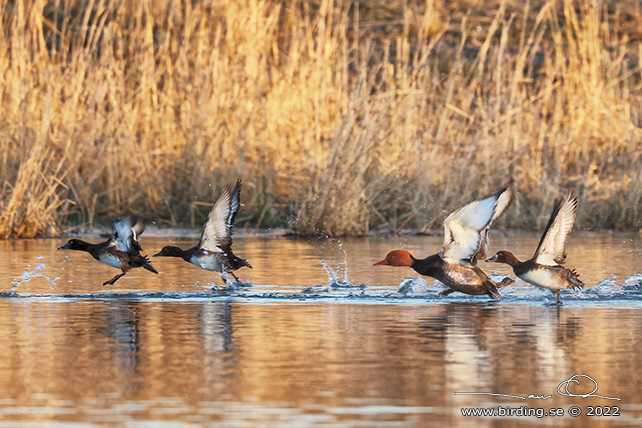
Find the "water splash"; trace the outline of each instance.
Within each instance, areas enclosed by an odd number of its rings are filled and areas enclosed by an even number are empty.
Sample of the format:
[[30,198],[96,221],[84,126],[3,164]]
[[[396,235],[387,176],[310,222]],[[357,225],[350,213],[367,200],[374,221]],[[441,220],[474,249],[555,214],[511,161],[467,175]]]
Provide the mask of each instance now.
[[330,287],[326,286],[326,287],[319,285],[315,285],[317,286],[312,286],[306,287],[302,289],[301,294],[311,294],[326,293],[330,292]]
[[30,271],[24,271],[20,276],[15,278],[12,282],[11,292],[15,292],[23,283],[29,282],[33,278],[40,277],[44,278],[52,284],[51,289],[53,289],[53,285],[56,285],[56,281],[61,278],[59,277],[52,278],[42,273],[46,267],[45,263],[41,263]]
[[[324,260],[318,260],[325,271],[328,276],[328,287],[333,288],[357,288],[366,289],[366,284],[364,283],[357,285],[350,282],[350,277],[348,274],[348,265],[347,261],[340,263],[334,267],[330,266],[330,264]],[[343,279],[339,279],[341,265],[344,265]]]
[[[239,299],[243,301],[253,300],[260,302],[268,300],[306,302],[340,302],[390,304],[447,304],[463,302],[485,305],[489,303],[498,304],[485,296],[473,296],[460,293],[454,293],[446,297],[440,296],[441,289],[433,288],[428,284],[426,293],[419,295],[402,295],[393,289],[378,291],[362,289],[355,292],[355,288],[347,289],[334,289],[324,286],[309,287],[305,292],[289,294],[277,292],[264,292],[255,289],[251,291],[239,290],[234,293],[223,288],[219,290],[206,290],[186,292],[156,292],[146,291],[96,292],[52,294],[24,294],[11,291],[0,291],[0,299],[14,299],[21,298],[99,300],[124,299],[128,300],[161,299],[186,300]],[[611,306],[624,305],[638,308],[642,307],[642,293],[638,290],[627,290],[618,286],[615,291],[602,295],[590,294],[590,288],[582,295],[573,290],[564,290],[562,298],[565,307],[571,306],[580,307]],[[548,307],[555,303],[554,295],[548,291],[529,286],[510,294],[502,294],[504,298],[500,305],[523,304]]]
[[[331,288],[356,288],[365,289],[367,284],[363,283],[358,285],[353,284],[350,282],[348,270],[348,256],[341,240],[332,240],[338,243],[339,250],[343,253],[343,261],[338,263],[333,268],[329,263],[322,259],[320,262],[328,276],[328,286]],[[342,269],[343,271],[343,279],[339,279],[339,278]]]
[[642,274],[635,274],[631,276],[630,276],[624,280],[623,286],[626,287],[631,287],[636,288],[642,287]]
[[426,280],[421,277],[417,277],[415,278],[405,278],[399,285],[397,293],[398,293],[406,297],[415,297],[419,295],[422,295],[428,292],[429,288]]
[[612,295],[616,292],[616,288],[619,288],[617,282],[612,279],[604,279],[592,287],[586,288],[583,294],[587,296],[608,296]]
[[222,272],[220,275],[225,282],[225,287],[220,287],[216,285],[212,286],[212,291],[225,292],[235,292],[239,288],[249,288],[253,286],[250,280],[244,281],[238,280],[232,276],[227,272]]

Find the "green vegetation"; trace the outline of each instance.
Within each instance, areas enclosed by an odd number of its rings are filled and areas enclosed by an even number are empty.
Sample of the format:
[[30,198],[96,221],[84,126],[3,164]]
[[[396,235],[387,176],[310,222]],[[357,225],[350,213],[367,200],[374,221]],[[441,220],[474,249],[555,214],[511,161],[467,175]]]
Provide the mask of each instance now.
[[642,17],[638,1],[573,1],[489,2],[441,0],[374,2],[245,0],[216,2],[170,0],[123,2],[100,0],[42,1],[0,0],[0,194],[0,237],[52,236],[69,224],[88,223],[132,212],[145,212],[170,225],[200,223],[221,187],[242,177],[245,212],[237,223],[250,227],[287,226],[302,234],[361,235],[373,228],[396,231],[402,227],[425,230],[437,227],[448,212],[514,178],[520,195],[505,217],[506,226],[541,230],[555,199],[569,189],[579,195],[578,227],[630,229],[642,228],[642,94],[641,89]]

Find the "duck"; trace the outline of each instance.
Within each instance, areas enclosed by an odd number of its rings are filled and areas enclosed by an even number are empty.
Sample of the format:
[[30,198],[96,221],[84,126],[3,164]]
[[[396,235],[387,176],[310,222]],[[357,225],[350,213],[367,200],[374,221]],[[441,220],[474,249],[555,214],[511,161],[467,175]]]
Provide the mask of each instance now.
[[228,186],[223,189],[213,206],[204,225],[199,243],[190,249],[184,250],[175,246],[166,246],[152,257],[178,257],[205,270],[231,274],[238,284],[239,278],[232,272],[242,267],[253,268],[246,260],[238,257],[232,251],[232,234],[235,217],[240,207],[240,199],[241,181],[238,179],[232,192]]
[[138,239],[145,229],[145,224],[138,216],[134,215],[117,219],[112,221],[112,232],[108,240],[104,242],[96,244],[92,244],[79,239],[71,239],[64,245],[58,248],[58,250],[72,250],[88,252],[95,259],[113,267],[120,268],[122,273],[103,283],[103,287],[108,284],[112,285],[119,279],[132,269],[141,267],[158,275],[158,273],[147,257],[140,254],[142,250]]
[[584,283],[579,279],[579,275],[576,270],[563,267],[567,256],[566,249],[567,242],[575,221],[578,201],[570,191],[566,197],[555,205],[547,225],[542,235],[538,246],[532,258],[521,263],[511,252],[504,250],[499,251],[492,257],[485,261],[489,262],[504,263],[511,266],[515,275],[526,282],[541,288],[547,289],[557,295],[556,305],[562,305],[560,294],[561,290],[570,288],[579,289],[584,287]]
[[498,289],[506,286],[515,281],[507,277],[497,284],[487,276],[483,270],[477,266],[477,262],[485,258],[489,243],[488,234],[490,227],[495,220],[503,214],[513,199],[513,193],[510,183],[500,190],[479,200],[474,201],[451,213],[444,221],[444,242],[440,252],[419,260],[406,250],[395,250],[388,253],[385,259],[373,265],[406,266],[410,267],[419,274],[437,279],[450,288],[439,294],[446,296],[456,291],[471,295],[488,295],[491,299],[499,300],[503,299]]

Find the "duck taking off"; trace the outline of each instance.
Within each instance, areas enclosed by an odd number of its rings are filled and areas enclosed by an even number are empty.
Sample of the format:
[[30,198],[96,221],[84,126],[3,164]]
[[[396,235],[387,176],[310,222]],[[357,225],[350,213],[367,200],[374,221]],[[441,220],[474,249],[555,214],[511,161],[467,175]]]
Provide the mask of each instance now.
[[108,240],[102,243],[97,244],[93,244],[77,239],[71,239],[65,245],[58,248],[64,250],[66,249],[73,250],[85,251],[89,253],[96,259],[110,266],[122,269],[122,273],[103,283],[103,285],[112,285],[132,268],[142,267],[154,273],[158,273],[151,264],[148,258],[139,254],[142,249],[138,240],[139,236],[143,233],[145,226],[142,220],[134,215],[112,221],[112,232]]
[[557,295],[557,304],[561,306],[560,291],[567,288],[582,288],[584,285],[576,271],[563,267],[566,257],[566,246],[570,232],[574,224],[578,200],[569,192],[565,200],[560,201],[554,208],[548,223],[533,257],[529,260],[521,262],[510,252],[502,250],[486,261],[510,264],[516,276],[529,283],[538,287],[548,289]]
[[385,259],[374,265],[409,266],[420,274],[433,277],[451,288],[440,293],[444,296],[456,291],[473,295],[487,295],[497,300],[501,300],[501,295],[497,289],[510,284],[513,280],[505,277],[499,284],[495,284],[477,265],[477,261],[485,257],[488,246],[488,232],[494,220],[501,216],[513,199],[513,195],[510,184],[497,192],[482,199],[470,203],[450,214],[444,221],[444,243],[440,252],[424,259],[416,259],[408,251],[396,250],[389,253]]
[[228,272],[239,282],[238,278],[232,271],[244,267],[253,268],[247,261],[236,256],[232,251],[232,234],[235,217],[240,207],[240,191],[241,182],[239,179],[231,192],[229,187],[224,188],[211,210],[203,229],[199,244],[187,250],[174,246],[166,246],[152,257],[180,257],[186,261],[206,270],[220,272]]

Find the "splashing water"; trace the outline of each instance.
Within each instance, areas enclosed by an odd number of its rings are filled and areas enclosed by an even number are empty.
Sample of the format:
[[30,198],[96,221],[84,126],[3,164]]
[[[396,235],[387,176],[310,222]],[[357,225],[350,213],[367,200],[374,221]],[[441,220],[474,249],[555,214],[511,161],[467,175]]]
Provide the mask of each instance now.
[[642,274],[635,274],[626,278],[623,284],[624,287],[641,287],[642,285]]
[[222,272],[220,275],[225,282],[225,287],[219,287],[215,284],[212,288],[213,291],[235,292],[239,287],[243,288],[247,288],[252,287],[251,281],[245,281],[237,280],[226,272]]
[[330,292],[330,287],[327,286],[325,287],[318,285],[316,286],[312,286],[303,288],[301,292],[301,294],[311,294],[326,293]]
[[[348,270],[348,256],[343,244],[340,240],[336,240],[340,250],[343,254],[343,261],[338,263],[333,267],[323,259],[319,261],[328,275],[328,286],[331,288],[358,288],[365,289],[367,284],[363,283],[358,285],[353,284],[350,282]],[[340,272],[343,267],[343,280],[339,279]]]
[[399,285],[397,292],[402,295],[406,297],[413,297],[425,294],[429,290],[426,280],[421,277],[417,277],[415,278],[405,278]]
[[56,281],[61,278],[59,277],[52,278],[42,273],[47,266],[43,263],[37,265],[33,271],[26,271],[21,274],[21,276],[15,278],[12,283],[11,291],[16,291],[22,283],[29,282],[33,278],[40,277],[44,278],[52,284],[51,289],[53,289],[53,285],[56,285]]

